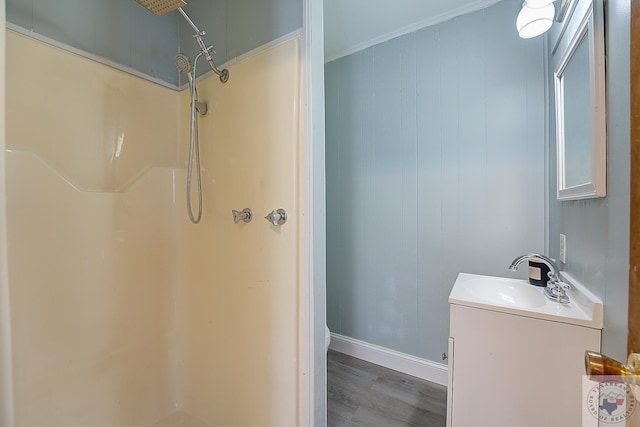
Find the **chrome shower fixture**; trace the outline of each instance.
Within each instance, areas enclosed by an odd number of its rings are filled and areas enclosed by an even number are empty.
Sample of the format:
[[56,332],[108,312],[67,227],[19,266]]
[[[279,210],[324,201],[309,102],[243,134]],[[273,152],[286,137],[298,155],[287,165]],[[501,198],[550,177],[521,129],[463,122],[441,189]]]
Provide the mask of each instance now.
[[179,53],[174,57],[174,62],[178,71],[182,73],[187,75],[188,80],[190,86],[193,85],[193,96],[191,100],[192,104],[194,104],[197,112],[202,115],[206,115],[208,111],[208,104],[205,102],[198,101],[197,96],[197,91],[193,82],[195,78],[194,70],[198,59],[203,54],[199,53],[196,57],[193,66],[186,55]]
[[174,58],[174,62],[178,71],[188,75],[189,79],[191,76],[192,66],[187,56],[179,53]]
[[168,13],[182,7],[186,6],[187,3],[183,0],[136,0],[139,4],[158,16]]
[[[202,199],[202,189],[199,146],[198,129],[198,113],[205,116],[208,108],[206,103],[198,101],[196,87],[196,72],[198,59],[204,56],[212,70],[219,76],[221,83],[227,83],[230,74],[227,69],[219,70],[214,63],[210,54],[211,50],[215,53],[212,46],[207,47],[202,38],[206,33],[198,29],[182,8],[187,3],[183,0],[136,0],[137,3],[156,15],[162,15],[177,9],[195,32],[193,36],[201,50],[195,57],[193,63],[189,61],[188,57],[180,53],[174,57],[174,62],[178,71],[187,75],[189,83],[191,104],[190,109],[190,133],[189,156],[187,172],[186,192],[187,212],[192,223],[198,224],[201,219],[203,210]],[[198,203],[198,209],[194,216],[191,200],[192,177],[195,168]]]
[[[187,75],[189,83],[191,104],[190,109],[190,137],[186,195],[188,216],[192,223],[198,224],[202,216],[202,189],[198,132],[198,122],[197,113],[204,115],[207,113],[208,108],[206,103],[198,101],[197,97],[195,69],[196,69],[198,59],[203,55],[201,51],[196,56],[192,65],[188,58],[184,55],[179,53],[173,58],[178,71]],[[198,206],[197,212],[194,216],[191,200],[192,177],[194,166],[194,161],[197,184]]]
[[204,56],[213,72],[218,75],[222,83],[226,83],[229,77],[229,73],[227,69],[219,70],[213,61],[210,52],[216,53],[212,46],[207,47],[202,38],[207,33],[204,31],[200,31],[182,8],[188,4],[183,0],[134,0],[139,4],[151,12],[159,16],[170,12],[176,10],[180,13],[189,24],[195,32],[193,36],[197,43],[203,56]]

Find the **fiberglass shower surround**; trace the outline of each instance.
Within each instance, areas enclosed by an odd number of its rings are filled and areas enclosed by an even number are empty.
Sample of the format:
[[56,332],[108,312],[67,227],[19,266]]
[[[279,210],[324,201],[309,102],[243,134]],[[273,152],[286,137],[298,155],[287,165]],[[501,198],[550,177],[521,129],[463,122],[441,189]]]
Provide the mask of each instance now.
[[[204,56],[212,70],[218,75],[222,83],[227,83],[230,74],[227,69],[219,70],[213,61],[210,52],[213,51],[213,46],[206,46],[202,37],[207,33],[199,30],[182,8],[187,3],[182,0],[135,0],[141,5],[153,13],[159,16],[173,11],[178,10],[195,32],[194,37],[201,51],[196,55],[192,64],[186,56],[180,53],[175,56],[174,61],[178,71],[187,75],[190,88],[190,138],[186,196],[187,211],[190,221],[194,224],[198,224],[202,216],[202,184],[200,162],[200,155],[198,135],[198,114],[205,115],[208,109],[206,103],[198,101],[196,86],[196,72],[198,59]],[[198,210],[194,217],[191,199],[191,187],[194,162],[195,162],[198,201]]]

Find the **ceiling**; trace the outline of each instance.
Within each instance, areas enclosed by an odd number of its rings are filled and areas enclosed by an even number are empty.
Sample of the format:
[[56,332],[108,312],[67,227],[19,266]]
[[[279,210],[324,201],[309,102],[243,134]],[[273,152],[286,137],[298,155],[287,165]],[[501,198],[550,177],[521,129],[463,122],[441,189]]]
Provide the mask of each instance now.
[[451,18],[460,15],[484,8],[496,3],[501,0],[324,0],[325,59],[327,62],[390,39]]

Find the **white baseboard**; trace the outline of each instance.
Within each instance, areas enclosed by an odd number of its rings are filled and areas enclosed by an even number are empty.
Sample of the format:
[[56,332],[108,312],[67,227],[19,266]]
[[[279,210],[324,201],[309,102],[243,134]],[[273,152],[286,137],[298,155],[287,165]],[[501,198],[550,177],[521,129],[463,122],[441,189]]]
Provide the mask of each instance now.
[[331,342],[329,348],[336,351],[394,370],[442,385],[446,386],[448,382],[448,368],[446,364],[437,363],[358,340],[337,334],[331,332]]

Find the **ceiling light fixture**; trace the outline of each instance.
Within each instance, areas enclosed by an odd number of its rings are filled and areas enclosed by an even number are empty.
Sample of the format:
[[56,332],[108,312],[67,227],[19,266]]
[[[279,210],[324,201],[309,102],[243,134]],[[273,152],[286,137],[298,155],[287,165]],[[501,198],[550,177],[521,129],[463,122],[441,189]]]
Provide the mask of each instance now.
[[[544,0],[528,0],[523,3],[522,8],[517,17],[516,26],[518,33],[521,38],[530,38],[535,37],[544,33],[552,26],[555,13],[555,8],[552,1]],[[532,5],[539,6],[538,8]]]

